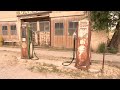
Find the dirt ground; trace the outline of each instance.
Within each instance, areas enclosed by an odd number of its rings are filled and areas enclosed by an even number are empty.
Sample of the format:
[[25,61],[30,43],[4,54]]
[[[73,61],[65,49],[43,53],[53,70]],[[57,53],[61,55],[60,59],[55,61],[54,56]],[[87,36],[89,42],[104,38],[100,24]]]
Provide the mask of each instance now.
[[[70,60],[72,57],[72,51],[59,51],[47,49],[35,49],[35,51],[37,55],[39,58],[39,60],[25,60],[21,59],[20,54],[21,56],[20,48],[0,47],[0,56],[1,54],[0,63],[0,79],[72,79],[79,78],[77,79],[84,78],[104,78],[114,78],[112,79],[120,78],[120,69],[112,66],[105,65],[104,76],[102,75],[101,77],[101,73],[93,74],[90,73],[93,72],[98,72],[94,70],[100,70],[101,68],[101,64],[95,64],[91,65],[91,70],[92,71],[88,74],[89,73],[78,70],[74,67],[74,63],[68,67],[62,66],[62,62],[68,60]],[[106,55],[106,61],[112,62],[113,63],[115,62],[120,63],[119,61],[120,57],[118,53],[117,55]],[[102,61],[102,56],[103,55],[99,54],[92,53],[92,60],[97,61]],[[45,63],[46,63],[46,65],[42,65]],[[50,71],[51,69],[52,67],[52,71]],[[47,69],[45,68],[50,67]],[[120,64],[118,65],[119,66]]]
[[25,64],[26,64],[26,60],[25,62],[24,60],[18,61],[17,57],[21,56],[20,55],[20,53],[18,52],[4,51],[0,51],[1,58],[0,59],[0,78],[3,79],[52,79],[50,78],[55,79],[60,79],[58,78],[62,79],[67,78],[69,77],[62,76],[56,75],[58,74],[52,73],[50,74],[46,72],[47,73],[42,73],[42,72],[40,73],[32,72],[29,70],[27,68]]

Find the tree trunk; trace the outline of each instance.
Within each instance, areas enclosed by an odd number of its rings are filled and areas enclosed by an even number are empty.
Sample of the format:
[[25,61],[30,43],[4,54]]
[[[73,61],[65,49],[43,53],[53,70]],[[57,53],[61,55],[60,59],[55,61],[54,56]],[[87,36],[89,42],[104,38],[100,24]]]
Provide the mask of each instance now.
[[116,26],[116,30],[111,40],[108,45],[108,47],[113,48],[119,49],[118,50],[120,53],[120,22],[118,22],[118,24]]

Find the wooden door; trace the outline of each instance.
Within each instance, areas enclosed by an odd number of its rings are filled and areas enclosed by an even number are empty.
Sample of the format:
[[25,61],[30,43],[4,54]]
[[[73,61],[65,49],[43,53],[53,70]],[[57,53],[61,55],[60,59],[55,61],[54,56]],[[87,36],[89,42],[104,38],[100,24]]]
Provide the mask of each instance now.
[[66,48],[65,47],[65,26],[63,22],[57,22],[53,24],[55,25],[54,28],[55,26],[54,31],[54,47]]
[[78,22],[70,21],[67,23],[67,33],[66,37],[67,35],[66,42],[66,47],[69,48],[73,48],[73,39],[74,41],[73,33],[76,32],[78,26]]

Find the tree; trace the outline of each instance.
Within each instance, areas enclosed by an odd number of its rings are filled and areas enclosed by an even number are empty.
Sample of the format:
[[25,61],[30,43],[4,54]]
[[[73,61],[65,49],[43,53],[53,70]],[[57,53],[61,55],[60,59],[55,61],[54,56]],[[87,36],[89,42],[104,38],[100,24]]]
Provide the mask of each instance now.
[[104,30],[108,31],[111,30],[112,27],[115,27],[115,32],[111,40],[108,44],[109,47],[111,48],[115,48],[119,50],[120,52],[120,11],[91,11],[90,14],[90,16],[92,24],[93,29],[98,30]]

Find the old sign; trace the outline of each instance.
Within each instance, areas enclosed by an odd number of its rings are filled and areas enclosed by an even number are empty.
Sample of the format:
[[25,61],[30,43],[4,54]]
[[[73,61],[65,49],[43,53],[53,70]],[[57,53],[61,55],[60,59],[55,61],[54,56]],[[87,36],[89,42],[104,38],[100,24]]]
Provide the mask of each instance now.
[[50,11],[18,11],[16,12],[17,16],[19,15],[23,15],[34,14],[41,13],[48,12]]
[[90,43],[90,34],[89,25],[89,21],[86,19],[79,21],[78,26],[77,35],[77,39],[76,46],[77,44],[76,56],[77,54],[76,59],[77,59],[76,62],[75,67],[82,69],[87,69],[89,67],[90,61],[89,55]]

